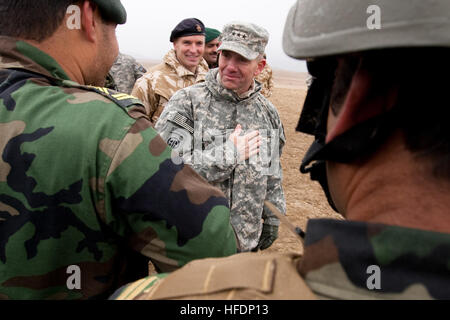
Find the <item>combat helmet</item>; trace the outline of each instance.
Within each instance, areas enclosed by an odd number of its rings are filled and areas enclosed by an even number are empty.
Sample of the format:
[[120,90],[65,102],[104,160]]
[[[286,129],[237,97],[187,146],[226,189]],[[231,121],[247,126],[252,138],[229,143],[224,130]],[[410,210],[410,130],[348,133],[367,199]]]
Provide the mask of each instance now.
[[[290,10],[286,22],[283,37],[283,48],[287,55],[299,59],[306,59],[321,56],[383,48],[408,47],[450,46],[450,1],[446,0],[341,0],[299,0]],[[376,25],[375,19],[379,16],[379,26]]]
[[302,111],[297,128],[298,131],[315,136],[315,140],[307,152],[301,164],[300,171],[311,175],[311,179],[319,181],[331,206],[336,210],[328,189],[325,161],[347,163],[377,148],[392,131],[395,126],[395,111],[367,120],[325,144],[326,127],[330,98],[330,93],[333,85],[336,56],[362,52],[390,51],[384,49],[419,48],[450,48],[450,1],[444,0],[298,0],[288,14],[283,35],[283,48],[286,54],[294,58],[307,60],[308,70],[313,77]]

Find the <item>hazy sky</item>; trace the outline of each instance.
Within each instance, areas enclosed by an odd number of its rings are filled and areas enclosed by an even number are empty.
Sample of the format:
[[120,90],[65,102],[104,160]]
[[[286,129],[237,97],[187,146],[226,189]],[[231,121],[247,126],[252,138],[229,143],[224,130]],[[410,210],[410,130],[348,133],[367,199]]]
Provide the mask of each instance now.
[[291,58],[282,51],[282,35],[287,15],[296,0],[227,0],[223,1],[211,0],[192,0],[188,1],[178,0],[159,0],[155,1],[133,0],[121,0],[128,13],[128,19],[125,25],[118,26],[117,33],[121,52],[133,55],[136,59],[146,59],[161,60],[164,55],[173,46],[169,41],[170,34],[173,29],[182,19],[195,17],[199,19],[208,27],[222,30],[223,26],[232,21],[243,21],[255,23],[267,29],[271,35],[266,50],[268,62],[274,69],[281,69],[298,72],[306,71],[305,63]]

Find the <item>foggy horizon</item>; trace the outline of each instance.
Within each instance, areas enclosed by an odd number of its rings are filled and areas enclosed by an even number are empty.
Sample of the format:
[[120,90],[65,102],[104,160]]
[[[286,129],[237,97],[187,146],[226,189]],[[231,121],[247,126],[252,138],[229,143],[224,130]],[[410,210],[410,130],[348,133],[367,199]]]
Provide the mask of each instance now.
[[165,54],[173,47],[169,40],[170,34],[174,27],[182,20],[186,18],[198,18],[208,27],[222,30],[225,24],[234,21],[240,21],[251,22],[267,29],[270,35],[269,42],[266,48],[267,62],[273,69],[294,72],[307,72],[305,61],[296,60],[287,56],[282,49],[282,37],[286,18],[290,9],[294,4],[296,0],[285,0],[276,2],[269,0],[228,0],[225,4],[217,1],[212,3],[206,0],[194,0],[189,3],[181,0],[172,0],[153,2],[138,0],[121,0],[127,11],[128,16],[127,24],[117,26],[117,36],[121,52],[131,55],[139,61],[160,62]]

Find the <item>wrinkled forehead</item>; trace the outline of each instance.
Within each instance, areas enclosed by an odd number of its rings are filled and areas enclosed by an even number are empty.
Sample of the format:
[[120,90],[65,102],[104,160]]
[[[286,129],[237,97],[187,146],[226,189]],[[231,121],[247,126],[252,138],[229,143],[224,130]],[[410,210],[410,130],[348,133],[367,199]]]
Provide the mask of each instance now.
[[226,57],[239,59],[247,61],[251,61],[253,60],[249,60],[239,53],[234,51],[230,49],[223,49],[218,52],[221,53],[221,56],[226,56]]

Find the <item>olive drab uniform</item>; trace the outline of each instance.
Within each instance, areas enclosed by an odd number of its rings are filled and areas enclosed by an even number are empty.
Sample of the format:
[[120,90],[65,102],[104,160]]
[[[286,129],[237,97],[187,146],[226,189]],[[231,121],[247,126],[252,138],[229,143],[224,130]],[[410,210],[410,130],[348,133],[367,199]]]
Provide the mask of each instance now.
[[[2,36],[0,40],[0,183],[0,299],[82,299],[107,297],[124,284],[148,274],[149,259],[161,272],[170,272],[195,259],[230,255],[236,252],[236,239],[231,225],[227,200],[219,190],[212,187],[192,169],[182,163],[175,164],[171,159],[171,150],[154,130],[140,102],[133,97],[106,89],[80,85],[70,80],[59,64],[48,55],[26,42]],[[77,266],[81,273],[80,287],[70,291],[67,285],[69,266]]]
[[205,259],[194,261],[169,275],[148,277],[131,284],[117,292],[113,298],[142,300],[153,299],[223,299],[249,300],[302,299],[348,299],[352,300],[369,299],[450,299],[450,268],[448,263],[450,250],[450,235],[442,233],[379,224],[325,219],[313,219],[308,221],[305,243],[304,254],[301,258],[295,254],[276,254],[262,255],[255,253],[245,253],[217,259]]
[[[279,225],[279,219],[264,206],[264,201],[271,201],[284,215],[286,211],[285,197],[282,185],[282,171],[280,159],[285,140],[284,129],[276,109],[273,104],[260,94],[260,85],[254,82],[253,88],[242,97],[222,86],[218,69],[213,69],[207,75],[205,82],[181,90],[172,97],[155,127],[164,139],[173,147],[182,154],[184,160],[213,185],[221,189],[227,196],[231,210],[231,220],[239,240],[241,251],[249,251],[256,248],[262,232],[262,219],[266,225]],[[244,132],[259,131],[263,141],[259,154],[242,163],[237,160],[233,143],[228,138],[238,123]]]
[[147,113],[154,124],[164,109],[164,108],[174,93],[181,89],[203,81],[205,80],[205,76],[209,69],[206,62],[203,58],[197,69],[195,74],[188,70],[179,62],[173,49],[165,55],[162,63],[152,67],[144,76],[137,80],[133,90],[132,95],[140,99],[144,104]]

